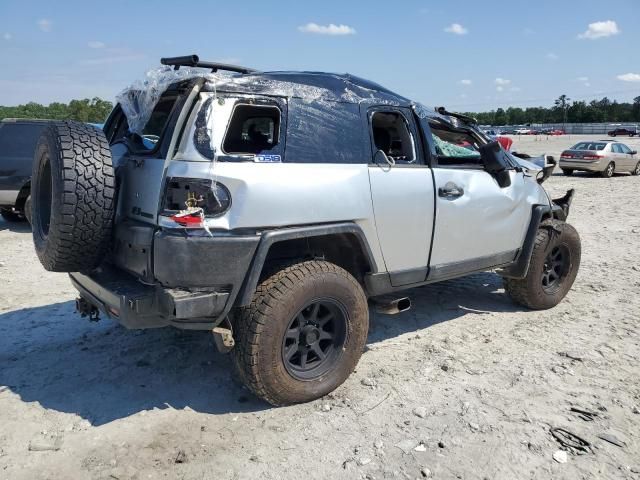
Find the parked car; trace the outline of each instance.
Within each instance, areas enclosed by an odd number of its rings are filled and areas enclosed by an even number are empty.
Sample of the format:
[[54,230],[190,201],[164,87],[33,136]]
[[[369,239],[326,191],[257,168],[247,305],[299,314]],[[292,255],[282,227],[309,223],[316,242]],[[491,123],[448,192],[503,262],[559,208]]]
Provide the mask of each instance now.
[[608,135],[613,137],[620,136],[628,136],[632,137],[639,134],[638,128],[637,127],[633,128],[629,128],[621,127],[620,128],[616,128],[612,130],[608,131]]
[[46,125],[46,121],[30,119],[3,119],[0,123],[0,214],[7,221],[14,222],[23,221],[29,217],[30,211],[30,182],[32,166],[36,144],[41,132]]
[[[247,68],[200,61],[196,55],[161,60],[166,66],[120,96],[102,131],[76,122],[49,123],[37,148],[33,173],[33,239],[40,262],[50,271],[67,272],[80,294],[76,307],[83,316],[108,316],[130,328],[173,327],[213,332],[217,347],[232,354],[241,379],[258,396],[275,406],[317,399],[337,388],[353,371],[365,346],[369,323],[368,298],[385,314],[409,309],[411,300],[399,295],[402,290],[497,268],[513,301],[534,310],[556,306],[571,288],[579,267],[581,250],[578,232],[566,222],[573,191],[552,202],[542,186],[542,170],[532,163],[522,163],[487,138],[469,118],[439,109],[437,113],[367,80],[349,75],[301,72],[256,72]],[[140,141],[146,134],[159,136],[152,149]],[[235,74],[219,78],[209,71],[226,70]]]
[[575,170],[581,171],[598,172],[604,177],[608,178],[612,177],[615,172],[629,172],[633,175],[640,175],[640,159],[637,154],[637,151],[630,148],[626,145],[618,142],[607,140],[589,141],[580,142],[569,149],[562,152],[560,159],[559,165],[565,175],[572,175]]
[[529,128],[519,128],[515,129],[515,134],[522,135],[527,135],[531,134],[532,130]]

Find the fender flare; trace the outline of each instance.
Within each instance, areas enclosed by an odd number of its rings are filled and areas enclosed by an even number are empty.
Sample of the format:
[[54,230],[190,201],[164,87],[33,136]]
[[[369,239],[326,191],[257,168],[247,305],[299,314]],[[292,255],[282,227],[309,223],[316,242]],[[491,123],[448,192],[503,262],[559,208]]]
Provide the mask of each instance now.
[[545,215],[552,216],[552,208],[548,205],[535,205],[532,209],[532,213],[530,223],[526,233],[522,248],[513,263],[499,271],[501,276],[511,278],[522,279],[527,275],[529,266],[535,243],[536,235]]
[[353,234],[357,239],[372,272],[377,272],[378,268],[372,252],[363,230],[360,226],[352,222],[318,225],[288,228],[267,231],[262,236],[242,286],[235,301],[235,306],[244,306],[249,305],[256,288],[269,251],[272,245],[282,241],[320,236],[343,234]]

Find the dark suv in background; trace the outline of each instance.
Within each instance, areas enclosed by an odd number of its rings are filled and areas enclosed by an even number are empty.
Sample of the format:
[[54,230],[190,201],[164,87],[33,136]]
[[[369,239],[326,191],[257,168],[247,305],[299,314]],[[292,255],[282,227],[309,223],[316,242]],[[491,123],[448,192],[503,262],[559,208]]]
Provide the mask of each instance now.
[[5,119],[0,122],[0,213],[6,221],[21,221],[29,217],[30,201],[30,181],[35,148],[43,128],[46,126],[46,120],[24,119]]

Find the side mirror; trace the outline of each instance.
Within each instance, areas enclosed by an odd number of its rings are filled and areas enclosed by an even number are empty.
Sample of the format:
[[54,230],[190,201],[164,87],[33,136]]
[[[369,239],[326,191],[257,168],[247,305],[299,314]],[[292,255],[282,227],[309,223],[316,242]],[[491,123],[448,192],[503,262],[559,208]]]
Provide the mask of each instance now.
[[511,185],[511,182],[508,169],[509,169],[511,165],[508,160],[505,152],[497,140],[484,145],[480,146],[479,151],[486,171],[495,177],[500,187],[505,188]]
[[635,150],[633,150],[629,153],[632,155],[638,154],[637,153],[637,151]]
[[395,165],[395,161],[394,159],[389,157],[383,150],[379,149],[374,155],[374,162],[379,165],[387,166],[393,166]]

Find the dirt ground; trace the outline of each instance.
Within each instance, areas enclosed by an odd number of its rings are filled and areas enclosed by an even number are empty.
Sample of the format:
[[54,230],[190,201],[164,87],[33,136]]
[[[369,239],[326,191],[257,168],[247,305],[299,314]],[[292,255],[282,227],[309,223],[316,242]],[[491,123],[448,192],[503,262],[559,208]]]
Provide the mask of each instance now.
[[[229,357],[216,352],[208,333],[173,330],[128,331],[107,320],[91,323],[74,315],[75,292],[65,275],[45,272],[34,255],[28,228],[0,222],[0,479],[223,479],[339,478],[529,479],[640,479],[640,178],[622,175],[607,179],[578,174],[569,178],[556,173],[545,185],[557,197],[573,186],[577,192],[570,217],[583,241],[582,265],[573,289],[559,307],[543,312],[527,311],[513,304],[503,291],[500,277],[490,272],[409,291],[414,309],[397,316],[372,315],[368,346],[355,373],[337,391],[316,403],[274,409],[254,398],[235,381]],[[555,153],[579,140],[578,136],[551,138],[524,137],[515,141],[518,151]],[[587,454],[570,450],[563,464],[560,445],[549,432],[552,427],[564,427],[592,444]],[[580,418],[572,406],[598,414],[591,422]],[[620,139],[640,151],[640,140]],[[598,438],[606,433],[614,443]]]

